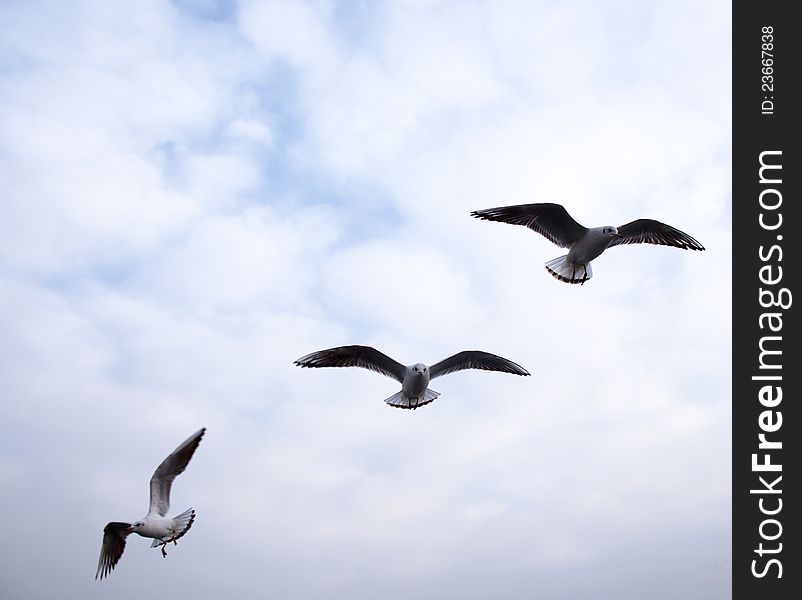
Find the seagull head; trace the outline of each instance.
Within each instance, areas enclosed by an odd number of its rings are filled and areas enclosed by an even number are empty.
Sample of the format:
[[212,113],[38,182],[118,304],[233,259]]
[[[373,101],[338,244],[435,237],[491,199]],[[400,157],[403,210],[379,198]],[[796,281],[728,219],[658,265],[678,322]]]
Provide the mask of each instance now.
[[138,521],[129,526],[130,527],[126,530],[129,532],[137,532],[143,528],[144,526],[144,522],[140,521]]
[[424,374],[428,372],[428,367],[422,363],[418,363],[412,366],[412,372],[420,374]]
[[605,226],[602,231],[602,233],[609,236],[613,238],[622,238],[623,236],[619,233],[617,228],[613,226]]

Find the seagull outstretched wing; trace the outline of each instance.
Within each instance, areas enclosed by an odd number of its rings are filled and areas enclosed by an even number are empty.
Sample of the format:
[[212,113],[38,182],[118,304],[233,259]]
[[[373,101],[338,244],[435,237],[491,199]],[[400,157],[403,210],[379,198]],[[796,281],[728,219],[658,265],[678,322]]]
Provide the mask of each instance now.
[[614,238],[608,247],[624,244],[646,243],[670,246],[684,249],[701,250],[706,250],[698,241],[689,235],[671,226],[652,219],[639,219],[618,227],[618,232],[621,237]]
[[485,352],[472,350],[460,352],[437,363],[429,368],[431,379],[447,374],[462,370],[473,369],[502,372],[526,376],[530,375],[528,371],[519,365],[505,358]]
[[350,345],[313,352],[294,361],[297,366],[310,368],[327,367],[360,367],[374,371],[395,379],[399,382],[403,382],[407,368],[390,357],[371,347],[358,345]]
[[170,490],[175,477],[184,471],[198,446],[205,432],[205,427],[196,432],[175,449],[159,466],[155,471],[150,481],[150,508],[149,513],[157,513],[162,516],[166,516],[170,505]]
[[110,522],[105,526],[101,550],[95,579],[102,579],[110,574],[122,556],[125,546],[127,537],[130,533],[131,523],[115,522]]
[[585,235],[587,228],[581,225],[573,219],[562,205],[554,203],[537,203],[493,208],[474,211],[470,215],[483,220],[496,221],[525,226],[537,232],[562,248],[569,248]]

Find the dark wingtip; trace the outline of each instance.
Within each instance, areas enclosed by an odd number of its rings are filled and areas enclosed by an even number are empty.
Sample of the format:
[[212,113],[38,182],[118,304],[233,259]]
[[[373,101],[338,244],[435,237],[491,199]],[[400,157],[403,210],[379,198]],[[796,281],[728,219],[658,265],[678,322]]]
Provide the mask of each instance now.
[[194,434],[189,439],[195,438],[194,443],[194,447],[197,448],[202,440],[206,432],[206,426],[202,427]]
[[685,245],[681,246],[681,249],[686,250],[702,251],[707,250],[702,244],[695,240],[691,242],[686,242]]
[[308,356],[303,356],[298,359],[294,360],[293,363],[294,365],[302,368],[307,367],[307,368],[311,366],[308,359]]
[[529,376],[531,375],[528,370],[521,366],[516,363],[512,363],[515,365],[515,369],[511,371],[509,372],[520,376]]

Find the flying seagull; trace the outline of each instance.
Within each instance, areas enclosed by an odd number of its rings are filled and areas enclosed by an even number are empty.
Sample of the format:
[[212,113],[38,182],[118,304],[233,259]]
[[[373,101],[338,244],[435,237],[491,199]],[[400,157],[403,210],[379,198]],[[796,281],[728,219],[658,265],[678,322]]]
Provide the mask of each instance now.
[[548,272],[561,281],[573,284],[583,284],[592,277],[591,261],[603,253],[607,248],[622,244],[647,243],[694,250],[704,250],[703,246],[691,236],[669,225],[650,219],[639,219],[618,227],[610,226],[587,228],[576,222],[561,204],[550,203],[536,203],[472,211],[471,215],[480,219],[525,226],[539,233],[562,248],[569,248],[569,253],[544,263]]
[[460,352],[429,367],[421,363],[405,366],[372,347],[357,345],[350,345],[313,352],[293,362],[299,367],[362,367],[390,377],[402,384],[402,390],[386,399],[386,404],[403,409],[415,409],[430,403],[441,394],[428,388],[430,380],[443,375],[462,370],[473,369],[502,372],[525,376],[530,374],[517,364],[504,358],[483,351],[466,351]]
[[204,427],[187,439],[166,458],[162,462],[155,471],[150,481],[150,506],[148,514],[142,519],[133,523],[109,522],[104,529],[103,541],[95,579],[107,577],[115,567],[123,553],[128,535],[135,532],[141,536],[154,539],[150,548],[161,546],[162,555],[166,557],[166,546],[170,541],[177,545],[177,540],[187,533],[195,520],[195,512],[192,507],[172,519],[166,516],[169,509],[171,487],[174,479],[185,470],[205,432]]

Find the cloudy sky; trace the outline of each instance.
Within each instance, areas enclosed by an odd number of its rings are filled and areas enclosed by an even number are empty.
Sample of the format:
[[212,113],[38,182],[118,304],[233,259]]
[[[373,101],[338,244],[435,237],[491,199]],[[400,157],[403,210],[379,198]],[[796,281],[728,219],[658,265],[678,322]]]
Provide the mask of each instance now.
[[[321,0],[301,1],[149,0],[134,2],[5,0],[0,5],[0,588],[5,598],[141,598],[153,595],[194,598],[510,598],[721,599],[730,597],[730,143],[730,2],[693,1]],[[555,282],[542,264],[565,252],[527,229],[470,219],[471,209],[543,201],[562,202],[577,220],[591,227],[649,217],[673,224],[703,242],[704,254],[646,245],[615,248],[594,261],[594,280],[581,287]],[[481,349],[506,356],[532,371],[531,379],[471,371],[439,379],[439,400],[415,412],[394,410],[381,402],[399,386],[365,370],[300,370],[291,361],[307,352],[343,344],[371,344],[404,363],[433,363],[461,349]],[[201,425],[209,429],[189,468],[173,488],[173,513],[195,506],[198,521],[165,560],[136,535],[109,580],[93,581],[105,522],[140,518],[147,511],[147,480],[163,457]]]

